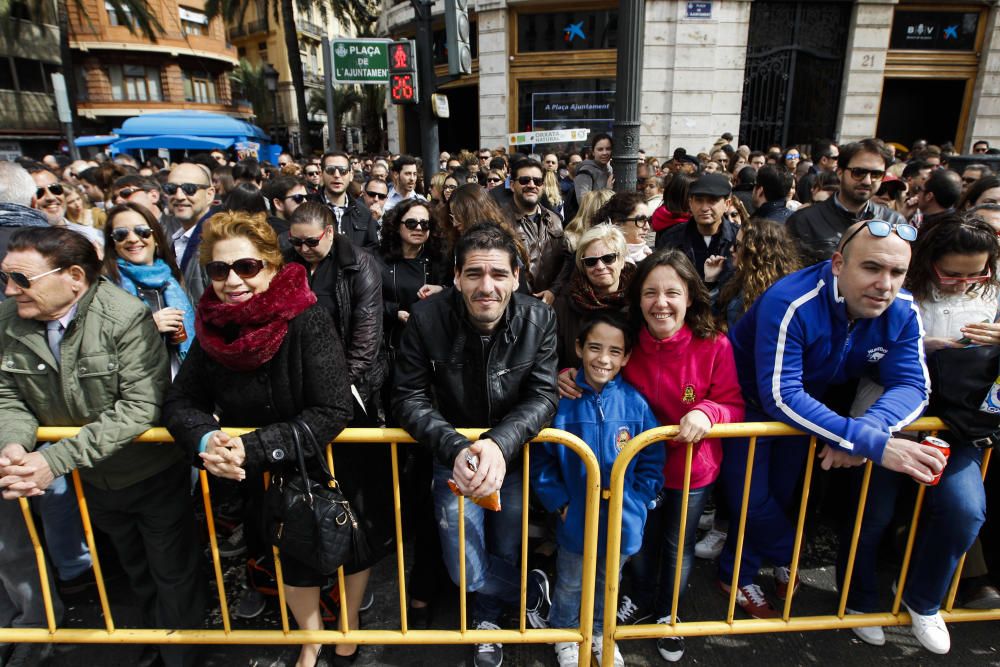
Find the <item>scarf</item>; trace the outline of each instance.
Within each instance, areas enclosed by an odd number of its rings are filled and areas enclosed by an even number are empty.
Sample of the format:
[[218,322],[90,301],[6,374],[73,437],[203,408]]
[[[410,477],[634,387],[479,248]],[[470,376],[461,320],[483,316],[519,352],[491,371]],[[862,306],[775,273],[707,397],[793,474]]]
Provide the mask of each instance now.
[[651,221],[651,225],[654,231],[663,231],[679,224],[688,222],[691,218],[691,214],[682,212],[673,212],[662,205],[654,211]]
[[194,310],[186,293],[172,274],[168,265],[161,258],[155,258],[153,265],[140,265],[118,258],[117,263],[121,279],[121,288],[141,298],[139,288],[160,290],[166,307],[176,308],[184,312],[183,323],[188,336],[187,340],[177,346],[180,360],[184,359],[193,341],[195,328]]
[[569,286],[571,301],[580,312],[589,312],[603,310],[623,311],[627,304],[627,290],[636,272],[636,265],[626,262],[620,274],[618,290],[607,294],[598,294],[583,274],[578,270],[573,272]]
[[288,322],[318,301],[309,287],[304,266],[296,263],[288,263],[274,276],[268,288],[241,303],[229,304],[221,302],[213,289],[206,289],[198,305],[195,328],[199,343],[209,357],[226,368],[238,372],[255,370],[272,359],[279,349],[288,330]]

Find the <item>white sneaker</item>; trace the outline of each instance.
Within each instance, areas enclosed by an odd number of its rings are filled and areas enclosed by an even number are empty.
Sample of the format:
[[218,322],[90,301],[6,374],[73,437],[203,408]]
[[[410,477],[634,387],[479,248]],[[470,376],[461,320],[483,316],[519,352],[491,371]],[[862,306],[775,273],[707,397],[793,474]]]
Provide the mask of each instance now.
[[[854,634],[865,643],[875,646],[883,646],[886,640],[882,626],[869,626],[867,627],[852,627],[851,629]],[[847,614],[855,615],[865,613],[863,612],[846,609]]]
[[945,623],[939,612],[928,615],[917,614],[903,602],[911,618],[911,631],[923,647],[935,654],[947,654],[950,649],[950,635]]
[[698,529],[703,531],[707,531],[712,529],[714,525],[714,521],[716,514],[715,507],[704,511],[699,518]]
[[[597,636],[592,639],[592,654],[599,666],[602,662],[603,652],[602,638]],[[613,663],[614,667],[625,667],[624,659],[616,643],[614,645],[614,652]]]
[[727,538],[727,532],[720,531],[713,528],[699,541],[695,545],[695,556],[702,559],[712,560],[717,559],[721,554]]
[[[662,658],[669,663],[678,662],[683,657],[685,650],[685,643],[683,637],[676,637],[668,636],[657,638],[656,643],[657,649]],[[668,615],[657,620],[656,623],[665,625],[671,623],[671,616]]]
[[555,650],[559,667],[577,667],[579,660],[579,644],[571,642],[557,642],[555,645]]

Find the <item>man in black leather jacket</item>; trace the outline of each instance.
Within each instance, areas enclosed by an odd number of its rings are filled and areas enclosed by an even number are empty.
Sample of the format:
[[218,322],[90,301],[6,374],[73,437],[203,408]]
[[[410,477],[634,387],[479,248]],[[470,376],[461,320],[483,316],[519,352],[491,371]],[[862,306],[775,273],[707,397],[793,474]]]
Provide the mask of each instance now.
[[797,241],[804,264],[811,265],[831,258],[847,228],[859,221],[877,219],[884,220],[893,224],[905,223],[905,219],[896,212],[871,200],[872,195],[877,191],[885,174],[886,167],[891,163],[891,154],[880,139],[865,139],[845,146],[839,153],[837,173],[841,181],[840,191],[829,199],[800,210],[789,217],[786,226],[790,236]]
[[324,187],[320,190],[320,201],[334,213],[337,233],[346,236],[358,247],[374,251],[378,248],[378,225],[363,200],[349,195],[347,191],[348,186],[353,177],[349,163],[349,157],[346,153],[335,151],[324,154],[322,161]]
[[[454,582],[459,582],[458,541],[458,501],[447,485],[451,478],[466,497],[486,497],[499,490],[502,509],[489,513],[473,503],[465,503],[467,590],[478,592],[473,609],[474,628],[495,629],[505,605],[514,606],[519,598],[518,571],[522,493],[521,448],[551,420],[557,408],[556,320],[553,309],[533,297],[514,293],[518,283],[517,250],[512,236],[493,223],[472,226],[461,238],[456,249],[455,287],[414,306],[397,355],[392,410],[397,420],[419,443],[429,446],[435,455],[433,490],[435,509],[446,565]],[[543,572],[535,570],[528,575],[528,622],[535,627],[544,627],[549,586]],[[503,658],[500,644],[480,644],[475,648],[474,663],[477,667],[496,667]],[[455,429],[464,427],[489,429],[473,442]]]

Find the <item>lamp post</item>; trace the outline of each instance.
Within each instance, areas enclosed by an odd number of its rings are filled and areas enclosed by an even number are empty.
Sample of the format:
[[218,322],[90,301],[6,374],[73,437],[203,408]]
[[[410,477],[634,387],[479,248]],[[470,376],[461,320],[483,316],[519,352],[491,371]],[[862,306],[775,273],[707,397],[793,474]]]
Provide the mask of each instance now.
[[263,69],[263,75],[266,87],[271,96],[272,104],[271,143],[277,144],[277,124],[278,120],[277,107],[277,91],[279,74],[272,64],[266,63]]

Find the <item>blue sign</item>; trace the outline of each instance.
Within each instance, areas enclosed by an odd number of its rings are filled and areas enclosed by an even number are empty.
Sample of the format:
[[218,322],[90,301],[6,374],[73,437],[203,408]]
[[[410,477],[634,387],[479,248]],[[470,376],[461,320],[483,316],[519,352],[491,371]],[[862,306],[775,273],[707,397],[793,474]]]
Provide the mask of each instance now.
[[687,18],[697,18],[708,19],[712,18],[712,4],[711,0],[706,1],[697,2],[691,1],[687,2]]

